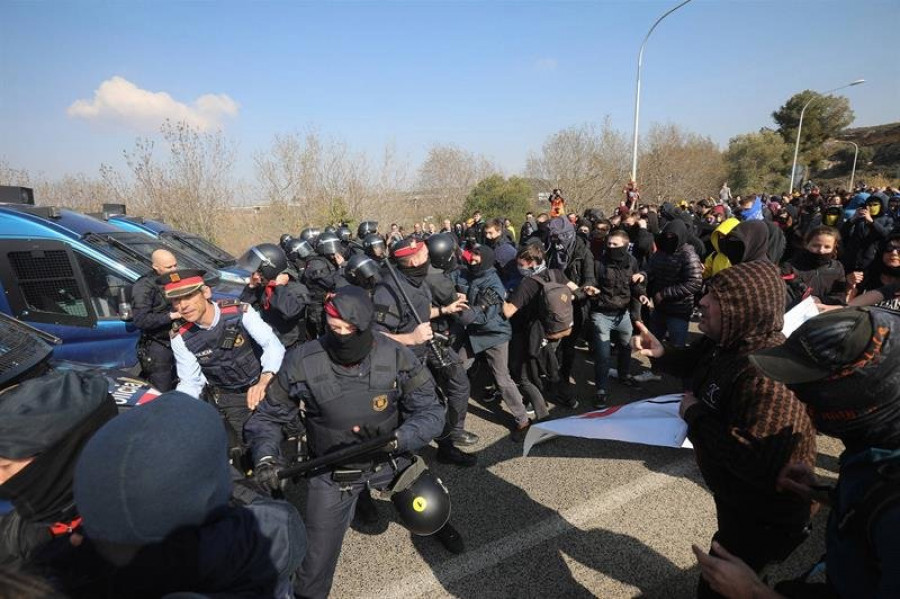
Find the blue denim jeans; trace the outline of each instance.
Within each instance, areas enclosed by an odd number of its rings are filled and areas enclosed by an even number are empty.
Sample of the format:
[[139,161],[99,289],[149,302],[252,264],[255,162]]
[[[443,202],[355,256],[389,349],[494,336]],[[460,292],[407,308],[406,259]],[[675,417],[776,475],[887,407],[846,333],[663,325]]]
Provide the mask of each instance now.
[[650,331],[662,342],[667,336],[670,344],[675,347],[684,347],[687,343],[688,330],[690,322],[688,318],[684,318],[662,314],[655,310],[651,312],[649,321],[647,325]]
[[630,351],[630,340],[633,331],[630,316],[627,310],[615,315],[609,315],[593,311],[590,316],[593,324],[595,349],[594,355],[596,391],[606,390],[608,382],[608,375],[611,353],[611,337],[613,332],[617,332],[619,346],[617,357],[618,378],[621,380],[628,376],[631,356]]

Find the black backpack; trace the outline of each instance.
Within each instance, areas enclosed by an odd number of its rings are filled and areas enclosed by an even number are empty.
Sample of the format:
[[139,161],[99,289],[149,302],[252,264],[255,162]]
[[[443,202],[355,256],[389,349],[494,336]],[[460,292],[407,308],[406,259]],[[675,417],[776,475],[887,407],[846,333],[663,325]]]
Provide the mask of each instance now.
[[538,317],[544,332],[544,338],[550,340],[558,340],[570,335],[574,325],[573,293],[566,284],[556,282],[551,279],[549,270],[531,277],[540,285],[541,289],[538,306]]

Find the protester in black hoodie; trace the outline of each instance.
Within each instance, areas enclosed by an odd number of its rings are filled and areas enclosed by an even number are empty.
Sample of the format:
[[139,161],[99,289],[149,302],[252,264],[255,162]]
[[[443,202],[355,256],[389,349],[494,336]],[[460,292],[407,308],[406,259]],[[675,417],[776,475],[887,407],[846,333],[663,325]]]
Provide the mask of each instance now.
[[682,348],[686,343],[690,316],[693,311],[695,295],[701,290],[703,266],[693,246],[687,243],[687,227],[681,219],[676,218],[668,223],[657,238],[657,252],[650,258],[647,269],[648,281],[648,294],[652,296],[653,306],[649,326],[656,336],[662,339],[668,333],[671,345]]
[[804,248],[782,267],[782,277],[788,286],[790,303],[786,306],[788,310],[808,296],[817,297],[820,303],[828,305],[843,305],[846,301],[846,282],[843,266],[836,258],[840,235],[836,228],[823,226],[811,230],[806,236]]
[[878,249],[884,241],[892,232],[895,224],[888,213],[888,197],[882,193],[875,193],[868,197],[864,206],[859,207],[851,219],[845,223],[841,232],[846,244],[845,252],[842,259],[846,272],[865,272],[878,258]]

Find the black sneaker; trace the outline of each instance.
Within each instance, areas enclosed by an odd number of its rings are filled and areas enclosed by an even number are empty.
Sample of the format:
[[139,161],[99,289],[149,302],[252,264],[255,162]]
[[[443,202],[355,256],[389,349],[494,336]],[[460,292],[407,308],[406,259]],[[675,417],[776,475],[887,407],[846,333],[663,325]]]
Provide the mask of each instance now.
[[454,445],[458,447],[463,447],[474,446],[479,442],[480,438],[479,436],[471,432],[463,430],[464,431],[455,432],[450,435],[450,438]]
[[528,418],[533,420],[536,417],[536,413],[533,406],[530,402],[526,402],[525,404],[526,414]]
[[475,455],[463,452],[451,444],[443,444],[439,446],[436,454],[437,462],[456,465],[462,467],[469,467],[474,466],[477,462],[477,458]]
[[608,392],[605,390],[600,390],[596,392],[594,399],[593,406],[597,409],[606,409],[608,406],[607,402],[608,400]]
[[365,489],[358,497],[355,510],[355,514],[361,523],[368,525],[372,525],[377,523],[379,518],[377,508],[372,498],[368,489]]
[[449,552],[456,554],[460,554],[466,551],[463,539],[460,533],[448,522],[444,526],[433,535]]
[[629,375],[619,380],[620,384],[631,388],[638,389],[642,388],[640,382],[636,380],[634,376]]
[[511,441],[518,443],[523,442],[531,426],[530,421],[526,426],[521,428],[517,428],[510,433],[510,437]]

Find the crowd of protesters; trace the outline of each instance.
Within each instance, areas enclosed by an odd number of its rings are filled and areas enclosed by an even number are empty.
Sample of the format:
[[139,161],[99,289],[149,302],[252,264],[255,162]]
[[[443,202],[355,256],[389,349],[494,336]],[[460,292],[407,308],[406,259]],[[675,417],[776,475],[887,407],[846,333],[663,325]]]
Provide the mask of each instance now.
[[[476,465],[478,436],[464,428],[477,373],[486,374],[484,400],[504,402],[511,440],[521,444],[534,421],[550,417],[554,405],[571,411],[585,400],[598,410],[625,401],[614,394],[609,380],[635,388],[655,373],[632,374],[632,351],[650,358],[652,372],[675,374],[684,394],[680,408],[704,479],[715,501],[718,527],[708,554],[695,546],[702,575],[697,596],[900,596],[897,565],[900,554],[900,351],[892,336],[900,317],[900,191],[890,188],[824,192],[810,183],[794,193],[733,195],[726,182],[717,197],[649,204],[630,181],[619,206],[608,215],[596,207],[570,214],[560,190],[553,190],[545,212],[527,213],[517,229],[506,215],[473,214],[465,221],[381,227],[374,221],[314,228],[251,248],[239,262],[253,274],[239,301],[213,302],[201,271],[179,270],[168,251],[154,254],[154,275],[135,304],[135,320],[171,357],[144,362],[144,375],[169,394],[114,418],[104,389],[88,376],[39,373],[6,381],[0,399],[0,491],[16,508],[0,521],[0,564],[32,567],[70,596],[164,596],[327,597],[349,517],[372,518],[370,488],[400,493],[420,479],[397,481],[416,468],[415,449],[436,440],[438,461],[464,468]],[[758,578],[806,541],[821,487],[812,475],[817,430],[846,444],[827,537],[827,585],[768,588]],[[311,499],[304,522],[283,496],[282,468],[382,437],[393,435],[376,456],[343,461],[309,482]],[[786,311],[809,298],[821,312],[786,341],[781,332]],[[579,348],[593,355],[593,394],[581,397],[574,367]],[[452,553],[465,551],[462,536],[445,518],[427,529]],[[45,585],[17,572],[9,579],[40,597]],[[79,401],[66,407],[59,389],[70,388]],[[52,435],[38,443],[33,432],[49,425]],[[189,468],[203,472],[188,484],[182,473]],[[702,335],[692,341],[689,326],[696,320]],[[38,399],[50,415],[34,416]],[[64,464],[50,463],[66,451]]]

